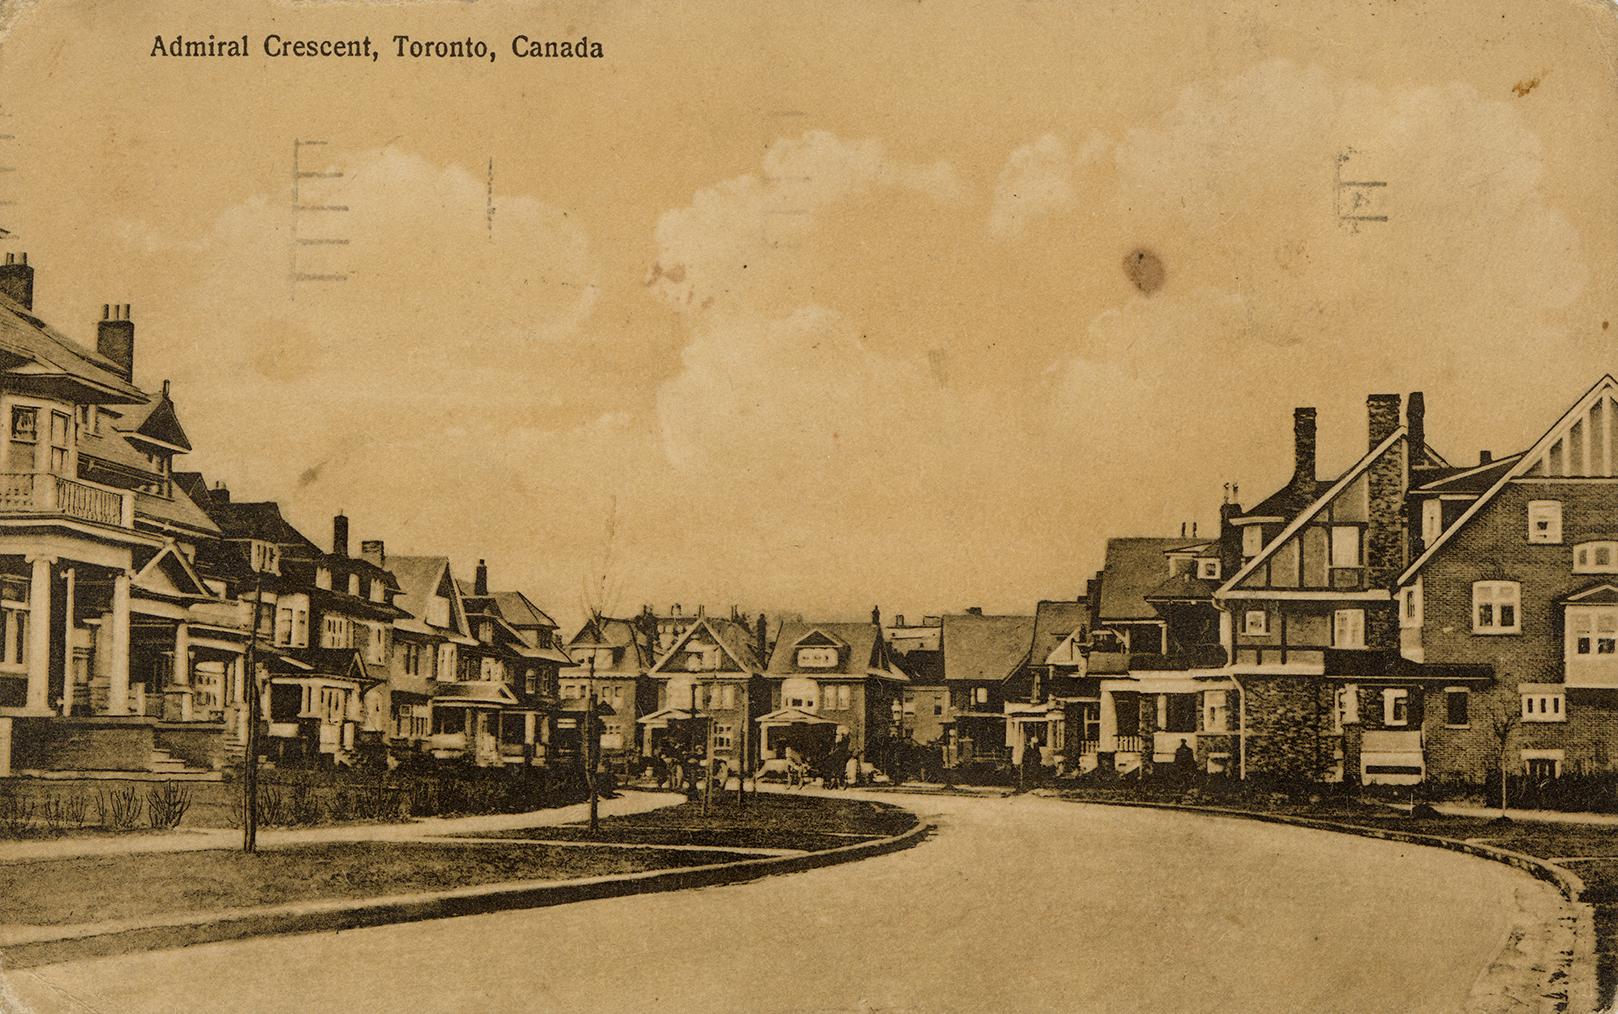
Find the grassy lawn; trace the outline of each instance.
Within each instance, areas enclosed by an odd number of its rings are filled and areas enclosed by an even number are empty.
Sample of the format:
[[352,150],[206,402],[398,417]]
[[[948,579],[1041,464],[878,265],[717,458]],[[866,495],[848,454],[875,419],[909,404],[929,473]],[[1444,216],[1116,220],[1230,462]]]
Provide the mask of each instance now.
[[10,925],[57,925],[210,911],[321,899],[362,898],[518,880],[559,880],[721,862],[744,857],[717,851],[709,852],[523,845],[353,842],[267,849],[254,856],[226,850],[68,859],[0,865],[0,919]]
[[872,801],[774,793],[747,796],[744,806],[738,804],[733,792],[713,800],[710,815],[704,818],[701,802],[692,802],[642,813],[601,819],[599,831],[592,835],[584,824],[504,832],[499,837],[657,844],[701,845],[719,847],[819,850],[897,834],[914,826],[915,818],[905,810]]

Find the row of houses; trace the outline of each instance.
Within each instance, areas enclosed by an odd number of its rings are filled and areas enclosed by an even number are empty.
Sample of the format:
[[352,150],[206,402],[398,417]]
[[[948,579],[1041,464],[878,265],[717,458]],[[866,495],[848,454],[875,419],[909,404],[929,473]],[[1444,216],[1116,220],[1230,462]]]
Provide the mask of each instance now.
[[[528,594],[494,588],[482,560],[468,581],[446,556],[391,554],[382,539],[350,540],[350,519],[339,513],[324,547],[291,525],[276,502],[239,502],[226,486],[175,466],[192,449],[167,384],[152,392],[134,384],[135,329],[127,306],[104,306],[94,349],[78,344],[33,315],[34,267],[12,254],[0,268],[0,774],[71,771],[218,772],[240,759],[247,737],[248,693],[260,686],[265,753],[279,764],[319,764],[417,756],[487,765],[540,765],[581,755],[583,730],[594,728],[609,756],[630,769],[700,727],[705,750],[748,771],[794,744],[840,738],[852,753],[879,764],[897,741],[936,746],[945,765],[1042,763],[1066,771],[1144,771],[1172,763],[1235,776],[1372,781],[1479,780],[1499,763],[1541,777],[1612,767],[1618,739],[1618,479],[1613,442],[1618,383],[1604,375],[1520,452],[1454,465],[1427,442],[1423,396],[1370,395],[1363,455],[1337,476],[1318,475],[1315,410],[1299,407],[1292,418],[1293,475],[1250,507],[1227,485],[1212,532],[1109,539],[1103,567],[1073,599],[1040,601],[1029,615],[956,614],[817,623],[671,609],[592,618],[569,638]],[[259,678],[246,678],[251,647]]]
[[1406,784],[1430,780],[1478,783],[1500,770],[1542,778],[1613,769],[1618,753],[1618,457],[1614,447],[1618,384],[1609,374],[1580,395],[1521,451],[1453,464],[1426,441],[1425,397],[1373,394],[1367,398],[1365,451],[1340,475],[1319,476],[1315,409],[1297,408],[1293,417],[1294,472],[1284,485],[1247,507],[1234,486],[1226,486],[1215,531],[1199,538],[1195,522],[1171,537],[1109,539],[1103,567],[1077,602],[1040,603],[1035,616],[990,619],[1009,646],[1031,631],[1028,656],[996,683],[995,669],[969,670],[950,658],[951,618],[942,623],[943,671],[950,687],[954,740],[1020,748],[1036,742],[1068,770],[1146,771],[1190,758],[1199,770],[1248,778]]

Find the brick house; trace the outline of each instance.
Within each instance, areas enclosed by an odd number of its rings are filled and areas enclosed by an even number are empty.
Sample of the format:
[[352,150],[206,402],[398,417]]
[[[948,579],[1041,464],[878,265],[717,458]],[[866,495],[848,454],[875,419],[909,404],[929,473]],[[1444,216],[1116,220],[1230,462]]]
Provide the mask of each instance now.
[[461,679],[503,684],[511,698],[500,711],[496,736],[501,764],[534,767],[544,764],[551,730],[558,707],[558,675],[562,666],[572,661],[559,645],[556,622],[520,591],[490,591],[487,561],[479,559],[471,583],[459,583],[468,624],[477,644],[464,651],[459,666]]
[[653,652],[657,629],[642,616],[630,619],[604,616],[588,619],[567,643],[566,651],[573,663],[560,672],[560,695],[563,702],[586,700],[593,688],[598,700],[612,710],[610,715],[603,708],[601,744],[605,754],[621,766],[630,765],[641,756],[643,742],[639,720],[657,710],[657,688],[647,675],[655,660]]
[[[1421,740],[1427,777],[1477,783],[1498,768],[1503,748],[1508,770],[1540,777],[1613,769],[1618,755],[1618,492],[1613,413],[1618,411],[1618,383],[1608,374],[1588,390],[1524,453],[1481,463],[1451,479],[1427,484],[1414,492],[1420,552],[1398,577],[1400,659],[1430,668],[1457,666],[1486,673],[1488,678],[1437,682],[1409,688],[1401,717]],[[1371,687],[1360,685],[1362,723],[1392,714]]]
[[406,612],[394,622],[395,659],[390,680],[394,750],[399,753],[423,752],[440,759],[472,759],[481,764],[497,764],[498,714],[515,698],[500,685],[462,680],[461,652],[477,650],[458,582],[448,557],[386,554],[380,543],[370,551],[383,560],[401,588],[396,603]]
[[808,734],[808,726],[823,726],[834,735],[846,738],[854,755],[882,768],[885,745],[897,735],[902,721],[907,675],[898,668],[884,638],[879,613],[874,612],[870,623],[784,623],[778,632],[765,674],[770,684],[771,710],[757,720],[761,757],[783,756],[781,744],[794,734]]
[[1105,766],[1124,773],[1173,762],[1182,745],[1189,747],[1203,770],[1222,772],[1231,768],[1235,711],[1229,705],[1230,684],[1215,592],[1226,565],[1221,540],[1199,539],[1190,525],[1177,537],[1132,537],[1108,539],[1104,565],[1087,589],[1088,608],[1093,618],[1089,643],[1079,645],[1087,654],[1087,672],[1098,678],[1098,720],[1094,762],[1081,758],[1080,767]]
[[947,720],[946,762],[952,765],[980,762],[999,764],[1019,762],[1024,740],[1011,740],[1005,705],[1014,700],[1018,683],[1026,679],[1025,668],[1030,656],[1035,617],[1024,615],[986,615],[971,609],[967,613],[943,615],[940,636],[944,678],[950,697]]
[[708,723],[712,723],[713,759],[750,774],[758,757],[756,721],[770,710],[770,691],[761,660],[761,639],[740,622],[703,615],[695,618],[647,673],[656,689],[658,709],[640,719],[643,753],[656,754],[664,737],[691,737],[700,750],[708,739]]

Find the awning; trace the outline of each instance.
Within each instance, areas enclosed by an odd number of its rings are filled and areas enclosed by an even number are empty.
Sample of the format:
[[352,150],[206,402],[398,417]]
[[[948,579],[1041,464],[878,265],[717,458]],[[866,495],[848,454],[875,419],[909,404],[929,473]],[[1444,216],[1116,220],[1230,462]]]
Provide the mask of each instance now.
[[674,708],[667,708],[643,717],[637,720],[638,724],[654,726],[663,726],[673,721],[687,721],[693,719],[693,714],[689,710]]

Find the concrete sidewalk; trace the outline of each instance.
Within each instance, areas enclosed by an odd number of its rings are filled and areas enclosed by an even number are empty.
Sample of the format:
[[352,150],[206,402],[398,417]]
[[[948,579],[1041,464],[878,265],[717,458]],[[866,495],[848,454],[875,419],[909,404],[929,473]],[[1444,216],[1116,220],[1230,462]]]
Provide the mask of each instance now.
[[[309,828],[261,830],[257,840],[264,848],[346,841],[412,841],[459,834],[480,834],[561,825],[588,819],[588,802],[556,808],[512,814],[417,819],[407,823],[343,824]],[[225,828],[12,841],[0,843],[0,863],[39,861],[92,856],[233,849],[241,846],[242,831]],[[627,791],[617,798],[600,800],[599,811],[602,817],[634,814],[684,803],[685,797],[676,793]]]

